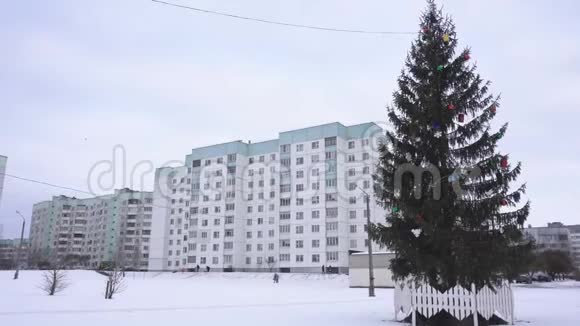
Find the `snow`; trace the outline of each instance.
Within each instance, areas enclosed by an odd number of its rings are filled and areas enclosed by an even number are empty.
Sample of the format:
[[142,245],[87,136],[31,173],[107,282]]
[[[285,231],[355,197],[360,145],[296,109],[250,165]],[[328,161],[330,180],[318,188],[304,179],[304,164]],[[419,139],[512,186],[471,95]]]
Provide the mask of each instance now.
[[[41,271],[21,271],[19,280],[12,280],[12,272],[1,271],[0,276],[0,325],[51,325],[66,326],[121,325],[166,325],[180,323],[210,325],[329,325],[357,325],[392,326],[401,324],[394,322],[393,289],[377,289],[375,298],[368,298],[368,289],[349,289],[347,276],[341,275],[299,274],[281,274],[280,284],[272,284],[272,274],[233,273],[127,273],[127,289],[110,300],[103,299],[105,277],[90,271],[68,271],[70,287],[53,297],[46,296],[38,287],[41,277]],[[580,325],[580,282],[553,283],[514,286],[517,325],[541,326],[545,325],[572,326]]]

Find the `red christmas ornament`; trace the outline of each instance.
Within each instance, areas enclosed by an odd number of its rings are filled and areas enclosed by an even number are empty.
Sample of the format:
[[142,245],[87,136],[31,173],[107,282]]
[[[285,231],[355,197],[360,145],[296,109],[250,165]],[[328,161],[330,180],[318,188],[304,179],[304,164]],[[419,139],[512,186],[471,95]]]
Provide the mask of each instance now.
[[500,203],[502,206],[506,206],[508,203],[508,201],[504,198],[502,199],[501,199]]
[[504,169],[508,167],[508,161],[507,157],[503,157],[500,162],[500,163],[501,168],[505,168]]
[[464,114],[459,114],[458,116],[458,120],[461,124],[462,123],[464,122],[464,118],[465,118]]
[[456,108],[455,105],[451,104],[450,104],[446,107],[450,110],[454,110]]
[[466,53],[464,56],[464,60],[467,61],[470,59],[470,55]]
[[495,103],[491,108],[491,112],[494,113],[496,113],[497,109]]
[[429,31],[430,30],[426,27],[423,27],[422,31],[424,32],[422,33],[428,33]]

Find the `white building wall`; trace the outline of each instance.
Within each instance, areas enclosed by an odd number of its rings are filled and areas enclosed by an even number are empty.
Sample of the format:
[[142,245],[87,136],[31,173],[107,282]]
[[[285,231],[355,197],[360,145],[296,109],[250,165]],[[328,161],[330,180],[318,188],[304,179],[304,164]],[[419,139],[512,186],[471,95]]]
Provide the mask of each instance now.
[[[7,161],[7,157],[5,156],[0,155],[0,205],[1,207],[2,200],[2,196],[3,192],[4,184],[6,169]],[[0,239],[2,231],[0,228]],[[1,229],[1,225],[0,227]]]

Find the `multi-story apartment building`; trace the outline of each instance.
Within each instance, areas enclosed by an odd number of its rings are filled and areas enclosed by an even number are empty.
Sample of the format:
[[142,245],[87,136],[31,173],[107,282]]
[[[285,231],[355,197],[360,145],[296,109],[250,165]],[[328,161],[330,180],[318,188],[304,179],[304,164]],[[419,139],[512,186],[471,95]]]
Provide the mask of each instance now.
[[117,262],[127,267],[138,269],[146,269],[148,264],[149,244],[151,231],[152,209],[152,192],[139,192],[128,189],[116,190],[114,194],[84,199],[62,196],[56,196],[50,201],[41,202],[34,205],[30,233],[30,246],[32,256],[56,257],[61,260],[70,259],[76,257],[84,267],[97,268],[103,263]]
[[570,232],[566,226],[559,222],[553,222],[555,223],[550,223],[545,227],[530,227],[524,230],[524,232],[535,239],[537,251],[552,250],[557,250],[569,252],[570,250]]
[[548,223],[547,227],[530,227],[525,229],[525,233],[534,238],[536,245],[538,251],[551,250],[559,250],[569,253],[576,267],[580,269],[580,225],[565,225],[559,222]]
[[20,245],[20,239],[0,239],[0,269],[12,269],[16,267],[16,263],[21,268],[26,266],[28,259],[28,250],[29,244],[28,239],[24,239],[21,248]]
[[6,170],[7,158],[8,157],[0,155],[0,204],[1,206],[4,184],[5,174]]
[[570,225],[568,227],[570,234],[570,251],[576,267],[580,270],[580,225]]
[[184,166],[157,169],[155,181],[153,223],[149,264],[149,270],[167,270],[192,269],[198,266],[215,270],[257,271],[274,270],[298,272],[320,271],[323,265],[330,266],[339,271],[348,270],[348,252],[367,250],[365,191],[371,196],[370,210],[372,221],[384,221],[385,213],[373,196],[372,177],[378,158],[378,143],[384,132],[374,122],[346,127],[338,122],[324,125],[280,133],[277,139],[256,143],[237,141],[194,149],[186,158]]

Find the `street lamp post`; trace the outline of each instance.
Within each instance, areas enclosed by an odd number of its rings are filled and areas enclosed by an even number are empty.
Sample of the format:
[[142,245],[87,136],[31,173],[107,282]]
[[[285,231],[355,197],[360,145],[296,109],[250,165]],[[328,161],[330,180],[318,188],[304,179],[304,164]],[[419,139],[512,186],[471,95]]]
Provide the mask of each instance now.
[[367,228],[368,246],[369,268],[369,297],[374,297],[375,295],[374,278],[374,274],[372,246],[372,242],[370,230],[371,230],[370,207],[370,198],[369,194],[359,187],[359,189],[363,192],[365,196],[366,206]]
[[14,280],[18,279],[19,273],[20,264],[22,247],[23,243],[23,238],[24,234],[25,224],[26,221],[24,216],[18,211],[15,212],[22,218],[22,225],[20,241],[17,255],[16,260],[16,270],[14,276]]

